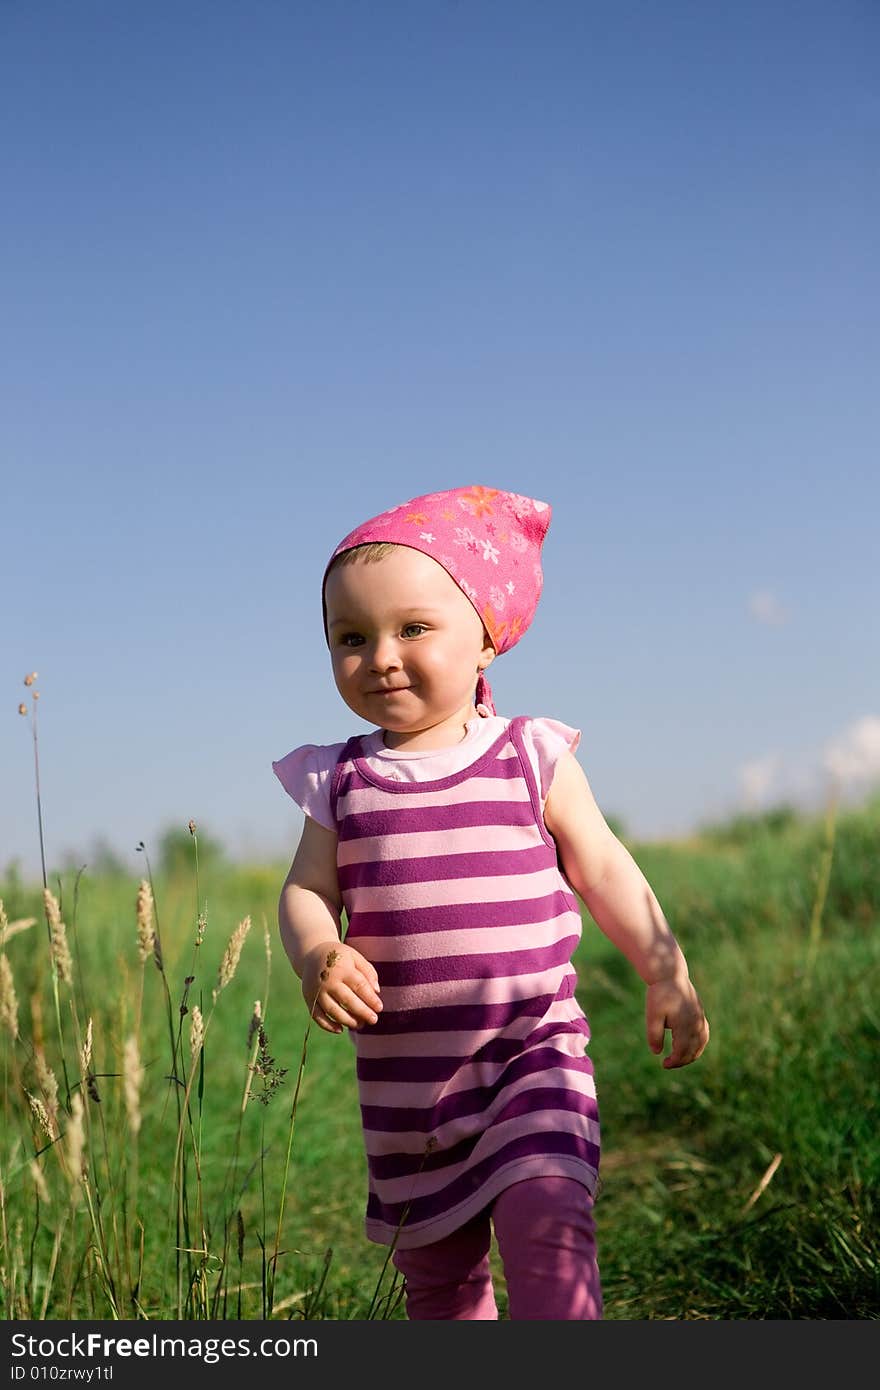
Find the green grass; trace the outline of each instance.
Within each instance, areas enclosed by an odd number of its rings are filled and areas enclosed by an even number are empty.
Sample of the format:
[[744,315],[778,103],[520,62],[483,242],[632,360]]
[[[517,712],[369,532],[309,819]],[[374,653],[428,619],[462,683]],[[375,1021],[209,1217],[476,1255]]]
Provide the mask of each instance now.
[[[232,869],[216,866],[154,883],[165,973],[138,958],[135,924],[136,880],[116,873],[49,880],[60,899],[74,958],[73,988],[59,983],[57,1014],[40,890],[9,875],[0,889],[8,919],[37,918],[4,946],[17,995],[18,1041],[3,1031],[1,1311],[6,1318],[206,1317],[359,1319],[404,1314],[373,1303],[386,1254],[362,1233],[366,1185],[351,1041],[310,1028],[300,990],[276,936],[275,907],[286,864]],[[668,1073],[644,1043],[642,983],[585,914],[584,940],[576,956],[580,1000],[590,1020],[604,1142],[597,1226],[607,1319],[875,1319],[879,1309],[878,964],[880,800],[828,820],[788,816],[719,828],[685,844],[628,846],[649,879],[688,957],[711,1023],[711,1041],[699,1063]],[[23,1092],[41,1095],[33,1051],[39,1040],[61,1087],[60,1130],[70,1123],[64,1084],[87,1095],[86,1188],[64,1171],[64,1140],[50,1145]],[[265,1103],[241,1100],[258,1039],[249,1036],[255,999],[262,1001],[267,1048],[279,1083]],[[126,1038],[137,1034],[141,1046],[140,1129],[132,1133],[122,1079]],[[183,999],[211,1019],[185,1108],[191,1013],[179,1014]],[[252,921],[234,977],[212,1001],[229,936],[246,916]],[[82,1087],[78,1044],[93,1020],[92,1080]],[[37,1152],[43,1183],[36,1187],[30,1163]],[[507,1306],[495,1250],[502,1317]]]

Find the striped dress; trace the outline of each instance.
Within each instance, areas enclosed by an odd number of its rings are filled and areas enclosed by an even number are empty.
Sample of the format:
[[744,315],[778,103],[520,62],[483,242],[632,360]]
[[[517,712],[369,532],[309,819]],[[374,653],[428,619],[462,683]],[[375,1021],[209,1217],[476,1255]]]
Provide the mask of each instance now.
[[599,1125],[587,1021],[575,997],[576,975],[570,959],[582,933],[579,905],[558,864],[555,843],[544,825],[536,776],[523,744],[523,718],[515,719],[477,760],[457,773],[433,781],[403,782],[378,774],[363,757],[363,737],[350,739],[339,756],[329,794],[338,833],[338,874],[347,921],[345,939],[375,965],[384,1006],[377,1023],[353,1032],[369,1180],[365,1234],[375,1242],[411,1249],[437,1240],[461,1226],[510,1185],[531,1176],[568,1176],[595,1193],[599,1160]]

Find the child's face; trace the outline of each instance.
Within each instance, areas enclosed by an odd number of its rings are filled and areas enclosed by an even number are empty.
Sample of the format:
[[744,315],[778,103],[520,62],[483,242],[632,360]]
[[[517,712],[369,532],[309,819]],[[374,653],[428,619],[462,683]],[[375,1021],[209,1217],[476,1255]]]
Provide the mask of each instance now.
[[429,556],[405,546],[398,546],[380,561],[358,561],[332,569],[325,590],[328,634],[335,682],[344,701],[357,715],[387,731],[387,746],[438,747],[461,739],[465,722],[474,716],[473,696],[478,673],[495,655],[475,608],[446,570]]

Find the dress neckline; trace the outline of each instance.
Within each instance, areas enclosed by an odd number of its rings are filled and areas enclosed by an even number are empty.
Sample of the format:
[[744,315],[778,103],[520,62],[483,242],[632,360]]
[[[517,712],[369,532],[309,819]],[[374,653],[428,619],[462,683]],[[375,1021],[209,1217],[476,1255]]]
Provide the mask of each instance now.
[[364,736],[364,756],[375,757],[388,761],[420,760],[432,757],[447,756],[476,742],[486,721],[483,716],[475,716],[465,722],[466,735],[456,743],[435,748],[410,750],[387,747],[383,742],[384,731],[379,729],[370,734]]
[[[514,725],[524,723],[525,716],[519,716],[507,725],[484,751],[472,762],[455,772],[438,779],[409,782],[383,776],[372,767],[367,760],[369,755],[364,745],[372,735],[361,735],[359,750],[352,759],[360,775],[367,781],[378,788],[400,794],[416,794],[446,789],[476,774],[495,759],[499,750],[512,736]],[[449,753],[447,749],[417,750],[426,753]],[[451,746],[456,747],[464,746],[468,740],[462,740],[461,744]],[[398,750],[385,750],[393,754]]]

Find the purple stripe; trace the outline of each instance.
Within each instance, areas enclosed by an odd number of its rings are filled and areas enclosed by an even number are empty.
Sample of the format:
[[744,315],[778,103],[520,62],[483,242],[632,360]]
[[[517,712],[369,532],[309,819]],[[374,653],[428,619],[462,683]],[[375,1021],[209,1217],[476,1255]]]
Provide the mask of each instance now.
[[340,825],[339,836],[340,841],[402,833],[414,834],[446,829],[461,829],[471,827],[490,828],[496,826],[535,826],[534,814],[529,801],[503,801],[491,802],[473,801],[459,804],[377,810],[345,815]]
[[447,1081],[460,1069],[464,1060],[461,1055],[440,1056],[433,1055],[416,1058],[378,1058],[358,1057],[356,1068],[358,1081],[413,1082]]
[[[437,1148],[429,1153],[398,1153],[368,1156],[370,1172],[375,1180],[387,1180],[414,1175],[419,1172],[438,1172],[465,1162],[484,1137],[485,1127],[481,1127],[476,1133],[447,1148]],[[593,1120],[598,1120],[598,1110],[595,1098],[560,1086],[535,1087],[524,1093],[510,1096],[493,1117],[491,1123],[492,1129],[506,1121],[534,1113],[537,1117],[542,1111],[562,1110],[569,1114],[576,1113]]]
[[580,938],[578,934],[565,936],[545,947],[525,950],[474,954],[461,954],[396,961],[383,961],[377,965],[381,987],[410,987],[454,981],[486,980],[542,973],[567,964]]
[[[383,775],[362,756],[362,750],[356,748],[351,751],[360,754],[355,758],[347,758],[345,770],[341,775],[340,788],[348,789],[352,781],[358,786],[358,779],[382,790],[387,790],[395,794],[415,790],[444,790],[470,777],[486,777],[515,778],[522,775],[517,752],[514,744],[514,755],[501,756],[504,747],[508,740],[510,730],[506,730],[474,763],[441,779],[430,779],[420,784],[406,783]],[[507,770],[512,764],[514,771]]]
[[532,1030],[526,1039],[498,1037],[491,1039],[474,1053],[471,1060],[475,1062],[504,1062],[516,1057],[522,1050],[523,1046],[533,1047],[543,1043],[557,1035],[583,1034],[588,1042],[591,1036],[589,1025],[585,1015],[581,1014],[566,1022],[552,1021]]
[[583,1033],[589,1041],[589,1026],[585,1018],[566,1026],[556,1023],[537,1028],[521,1043],[518,1039],[494,1039],[471,1057],[459,1054],[438,1056],[381,1058],[358,1057],[356,1070],[359,1081],[394,1083],[424,1083],[449,1080],[468,1062],[506,1063],[525,1045],[531,1045],[561,1032]]
[[[508,1063],[526,1047],[530,1048],[562,1033],[582,1033],[588,1042],[590,1037],[589,1024],[584,1016],[568,1024],[552,1023],[537,1027],[524,1040],[499,1038],[493,1039],[471,1056],[467,1055],[382,1058],[359,1057],[357,1061],[358,1080],[394,1083],[420,1083],[434,1081],[448,1081],[467,1063]],[[564,1057],[568,1055],[554,1050],[554,1057]],[[588,1057],[589,1064],[592,1069],[592,1061]]]
[[[400,781],[394,777],[386,777],[375,764],[371,765],[359,758],[356,763],[350,762],[339,780],[339,802],[355,787],[359,791],[365,782],[379,791],[424,791],[426,786],[430,791],[438,790],[437,783],[446,783],[446,777],[429,778],[425,781]],[[507,782],[523,776],[519,756],[485,759],[485,754],[480,761],[468,767],[467,772],[470,777],[502,778]],[[381,764],[386,759],[378,759]]]
[[440,1191],[412,1201],[389,1204],[380,1202],[374,1191],[370,1193],[367,1206],[367,1216],[395,1228],[406,1213],[406,1224],[416,1224],[443,1214],[467,1198],[499,1168],[519,1158],[538,1156],[544,1157],[565,1156],[578,1158],[597,1171],[599,1164],[599,1149],[595,1144],[577,1135],[551,1130],[515,1139],[464,1173]]
[[346,904],[348,918],[347,941],[359,936],[398,938],[404,935],[483,928],[519,926],[534,926],[542,930],[548,921],[569,912],[575,913],[580,922],[582,917],[577,901],[571,894],[560,888],[542,897],[484,903],[442,904],[417,909],[405,908],[369,911],[359,910]]
[[549,993],[539,997],[487,1005],[446,1005],[407,1010],[391,1010],[385,1007],[376,1024],[370,1026],[371,1036],[420,1032],[449,1032],[478,1031],[501,1028],[522,1017],[542,1016],[557,996]]
[[442,853],[411,858],[391,858],[361,863],[352,863],[338,866],[338,880],[342,891],[352,891],[362,887],[389,886],[476,877],[509,876],[537,872],[544,868],[558,867],[556,855],[542,842],[536,845],[509,850],[496,850],[447,854]]
[[407,1010],[393,1010],[386,1007],[380,1015],[376,1024],[370,1025],[371,1037],[414,1032],[444,1032],[479,1031],[506,1027],[514,1020],[523,1017],[542,1016],[555,1000],[571,997],[574,991],[575,973],[572,967],[570,975],[564,976],[557,993],[487,1005],[446,1005]]
[[[388,1134],[401,1132],[420,1131],[427,1136],[449,1121],[484,1112],[501,1091],[549,1068],[556,1068],[593,1076],[593,1064],[589,1056],[572,1057],[553,1048],[535,1047],[518,1057],[501,1073],[493,1085],[475,1087],[443,1096],[434,1106],[423,1107],[382,1105],[361,1105],[363,1128]],[[459,1058],[453,1073],[461,1063]]]

